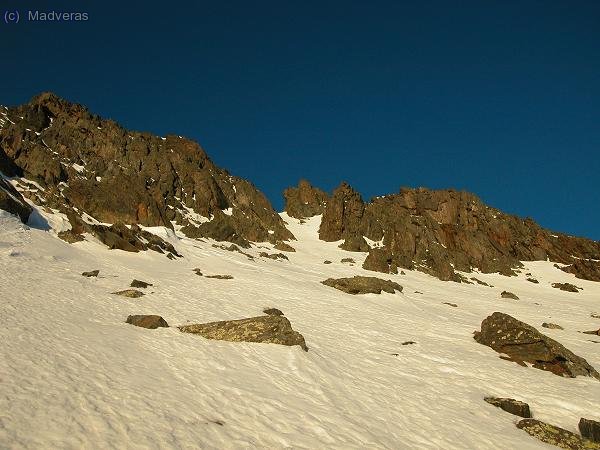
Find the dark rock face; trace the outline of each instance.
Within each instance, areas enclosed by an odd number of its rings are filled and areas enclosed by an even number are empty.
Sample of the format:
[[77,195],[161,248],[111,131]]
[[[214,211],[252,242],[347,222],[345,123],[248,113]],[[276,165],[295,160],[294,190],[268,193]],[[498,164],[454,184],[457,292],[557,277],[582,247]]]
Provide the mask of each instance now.
[[582,418],[581,418],[578,426],[582,437],[591,441],[598,443],[600,443],[600,422],[598,421]]
[[560,268],[565,272],[574,274],[578,278],[593,281],[600,282],[600,262],[596,261],[579,259],[575,259],[571,265]]
[[288,319],[282,316],[271,315],[256,317],[230,321],[224,321],[201,324],[188,325],[179,327],[179,330],[183,332],[197,334],[209,339],[239,342],[271,343],[289,346],[299,345],[303,350],[308,351],[304,338],[301,334],[293,330]]
[[58,237],[62,240],[68,243],[72,244],[78,242],[85,241],[84,237],[80,234],[73,232],[73,230],[67,230],[58,233]]
[[161,253],[168,253],[180,257],[181,256],[172,245],[161,238],[140,228],[138,225],[132,225],[129,229],[124,223],[116,223],[110,226],[98,225],[86,225],[86,228],[110,249],[117,249],[132,252],[151,250]]
[[92,271],[84,272],[83,271],[82,276],[87,277],[96,277],[98,276],[100,271],[98,270],[94,270]]
[[298,187],[291,187],[286,189],[283,194],[286,202],[285,206],[285,210],[289,216],[300,219],[322,214],[330,197],[323,191],[314,187],[307,180],[300,180]]
[[[591,259],[600,259],[600,242],[553,233],[542,228],[533,221],[506,214],[485,205],[474,195],[453,190],[435,191],[422,188],[414,189],[401,189],[399,193],[376,198],[367,203],[347,183],[342,183],[334,192],[324,211],[319,235],[322,240],[331,241],[361,236],[376,241],[383,239],[383,247],[371,249],[362,268],[387,273],[395,273],[399,268],[414,269],[430,274],[443,280],[462,281],[455,271],[470,272],[475,268],[484,273],[498,272],[505,275],[514,275],[513,269],[520,267],[520,261],[548,259],[565,264],[575,264],[576,258]],[[588,264],[589,270],[576,270],[580,275],[589,279],[597,274],[600,278],[600,265]]]
[[501,298],[505,298],[510,299],[519,300],[519,297],[515,294],[511,292],[505,291],[504,290],[501,294]]
[[[46,190],[36,194],[39,202],[79,218],[84,212],[101,222],[173,227],[172,221],[183,226],[185,231],[194,237],[210,237],[220,240],[228,240],[241,244],[250,241],[282,241],[294,238],[263,194],[247,181],[233,176],[213,164],[199,144],[177,136],[158,137],[150,134],[125,130],[112,120],[106,120],[91,114],[82,106],[65,101],[50,93],[45,93],[33,98],[29,104],[7,109],[6,113],[13,123],[6,121],[0,132],[0,165],[41,184]],[[204,216],[208,221],[198,219],[198,215]]]
[[135,326],[141,327],[149,329],[155,329],[161,327],[169,327],[168,323],[160,316],[156,315],[131,315],[127,317],[126,323],[131,324]]
[[400,285],[390,280],[385,280],[374,277],[357,276],[350,278],[328,279],[321,282],[323,284],[353,295],[370,293],[381,294],[382,291],[393,294],[397,291],[402,293],[403,287]]
[[584,440],[579,436],[569,431],[553,425],[534,419],[528,418],[518,422],[516,426],[541,441],[561,448],[573,450],[589,450],[600,449],[600,445],[593,442]]
[[147,288],[151,286],[153,286],[153,284],[138,280],[135,279],[131,282],[130,287],[137,288]]
[[0,173],[0,209],[6,211],[19,217],[19,219],[26,224],[32,211],[31,207],[17,190],[3,178]]
[[558,289],[568,292],[571,292],[578,293],[580,288],[572,284],[568,283],[552,283],[552,287]]
[[483,399],[488,403],[500,408],[509,413],[525,418],[532,418],[529,405],[526,403],[510,398],[487,397]]
[[499,353],[508,355],[511,360],[521,363],[528,362],[536,368],[549,371],[557,375],[566,377],[589,376],[600,380],[600,374],[582,358],[576,355],[554,340],[538,332],[535,328],[504,313],[495,312],[481,323],[481,331],[475,332],[474,339],[479,343],[490,347]]

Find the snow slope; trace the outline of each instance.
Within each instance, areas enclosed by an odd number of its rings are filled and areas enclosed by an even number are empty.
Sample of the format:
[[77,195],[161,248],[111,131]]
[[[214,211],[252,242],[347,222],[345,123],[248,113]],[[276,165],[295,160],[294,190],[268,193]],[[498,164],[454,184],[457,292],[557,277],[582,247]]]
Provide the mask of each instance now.
[[[527,449],[550,448],[513,426],[517,418],[483,402],[484,395],[513,397],[530,403],[534,416],[575,432],[580,416],[600,420],[600,381],[589,378],[568,379],[501,360],[494,351],[473,341],[472,333],[492,311],[503,311],[532,324],[600,369],[600,345],[579,331],[597,329],[600,321],[589,316],[600,311],[600,285],[576,279],[545,262],[528,263],[520,277],[472,274],[496,287],[443,282],[418,272],[386,276],[361,269],[366,254],[350,253],[317,239],[319,216],[302,223],[281,214],[298,240],[288,262],[257,258],[253,262],[241,254],[212,247],[213,242],[186,239],[160,228],[151,230],[168,238],[185,257],[173,262],[154,252],[134,253],[108,250],[97,242],[63,243],[53,233],[23,226],[14,217],[0,211],[0,358],[0,448],[320,448]],[[307,354],[298,347],[213,341],[178,332],[174,325],[258,316],[265,307],[279,307],[311,348]],[[320,284],[325,278],[358,274],[391,278],[405,287],[402,294],[352,296]],[[149,331],[123,323],[129,314],[160,314],[173,327]],[[155,284],[142,299],[127,299],[110,293],[128,287],[133,277]],[[549,283],[568,281],[584,288],[578,295],[553,289]],[[232,274],[233,280],[207,279],[191,272],[197,266],[206,274]],[[565,331],[539,328],[543,320],[561,324]],[[519,294],[520,301],[499,298],[503,289]],[[82,278],[81,272],[100,268],[100,278]],[[271,246],[259,244],[248,251],[255,255]],[[526,282],[525,272],[532,272],[541,284]],[[356,266],[339,263],[342,257],[356,258]],[[457,303],[457,309],[441,303]],[[409,339],[417,344],[400,345]]]

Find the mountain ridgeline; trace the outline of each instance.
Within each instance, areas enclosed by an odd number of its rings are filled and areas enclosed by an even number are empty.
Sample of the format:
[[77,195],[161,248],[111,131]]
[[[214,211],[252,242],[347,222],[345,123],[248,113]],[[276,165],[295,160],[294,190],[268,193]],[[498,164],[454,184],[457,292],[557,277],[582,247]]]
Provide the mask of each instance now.
[[118,223],[173,227],[176,223],[189,236],[231,241],[247,247],[249,241],[276,241],[294,239],[264,195],[246,180],[233,176],[213,163],[197,143],[178,136],[161,137],[126,130],[113,121],[94,116],[84,107],[64,100],[51,93],[44,93],[32,99],[30,103],[14,108],[2,108],[0,119],[0,170],[8,177],[21,177],[35,182],[38,186],[22,182],[20,191],[36,204],[55,209],[67,215],[74,230],[89,231],[89,217],[104,223]]
[[[289,188],[284,194],[288,215],[301,219],[312,215],[323,214],[318,236],[325,241],[345,240],[339,247],[352,251],[369,251],[363,267],[369,270],[387,273],[397,273],[399,268],[415,269],[445,280],[469,282],[460,272],[478,270],[484,273],[498,272],[511,277],[521,265],[520,261],[548,260],[565,265],[562,270],[573,273],[578,277],[593,281],[600,281],[600,243],[592,240],[550,232],[529,219],[522,219],[487,206],[473,194],[453,190],[401,189],[399,193],[375,198],[368,203],[363,201],[360,194],[344,182],[329,196],[303,180],[297,188]],[[364,237],[376,243],[369,245]]]
[[[161,226],[178,229],[189,237],[229,241],[246,248],[253,242],[268,242],[284,247],[294,236],[263,194],[250,183],[216,166],[197,143],[179,136],[158,137],[148,133],[128,131],[113,121],[94,116],[83,106],[71,103],[50,93],[43,93],[22,106],[0,108],[0,209],[8,210],[26,222],[32,210],[31,203],[47,211],[58,211],[67,217],[72,229],[58,234],[69,243],[85,239],[85,233],[91,233],[111,248],[135,251],[152,249],[176,258],[178,251],[139,227]],[[401,189],[398,193],[375,198],[367,203],[349,184],[343,183],[330,195],[302,180],[299,185],[284,191],[288,216],[300,219],[322,214],[319,236],[322,241],[343,241],[339,247],[349,251],[368,252],[363,268],[377,272],[396,273],[401,269],[415,269],[447,281],[470,282],[460,272],[497,272],[509,276],[521,267],[520,261],[549,260],[561,264],[561,269],[588,280],[600,281],[600,242],[548,231],[529,219],[522,219],[487,206],[473,194],[451,190]]]

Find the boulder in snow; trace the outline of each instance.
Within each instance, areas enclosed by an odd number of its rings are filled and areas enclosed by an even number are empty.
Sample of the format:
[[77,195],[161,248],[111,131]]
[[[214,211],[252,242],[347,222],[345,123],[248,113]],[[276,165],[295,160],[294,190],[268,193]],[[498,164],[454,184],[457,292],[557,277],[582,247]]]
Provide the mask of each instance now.
[[495,312],[481,322],[481,331],[474,332],[474,339],[481,344],[486,345],[498,352],[507,355],[510,359],[523,365],[527,362],[531,364],[536,368],[549,371],[557,375],[568,377],[588,376],[600,379],[600,374],[584,359],[574,354],[558,342],[538,332],[535,328],[504,313]]
[[299,345],[303,350],[308,351],[304,338],[301,334],[293,330],[291,325],[288,319],[282,316],[271,315],[261,316],[237,320],[187,325],[179,327],[180,331],[187,333],[197,334],[209,339],[237,342],[271,343],[289,346]]
[[382,291],[393,294],[397,291],[402,293],[403,287],[400,285],[390,280],[385,280],[375,277],[355,276],[351,278],[342,278],[336,279],[332,278],[322,281],[323,284],[353,295],[370,293],[381,294]]

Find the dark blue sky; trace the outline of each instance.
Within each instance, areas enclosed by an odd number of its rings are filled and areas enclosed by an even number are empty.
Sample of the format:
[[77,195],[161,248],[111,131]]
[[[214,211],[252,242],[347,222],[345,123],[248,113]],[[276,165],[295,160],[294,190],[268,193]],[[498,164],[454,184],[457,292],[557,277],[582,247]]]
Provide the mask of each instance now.
[[[342,1],[195,2],[193,7],[164,2],[156,5],[128,6],[126,2],[28,2],[24,0],[3,3],[2,8],[20,10],[20,24],[0,24],[2,59],[0,74],[0,104],[20,104],[41,91],[51,90],[129,128],[162,134],[180,134],[198,140],[217,164],[255,183],[280,210],[282,190],[303,177],[329,191],[345,179],[366,197],[396,192],[401,185],[472,190],[488,203],[507,212],[532,217],[546,227],[600,240],[600,1],[424,1]],[[89,12],[88,22],[59,24],[26,23],[23,17],[28,9]]]

